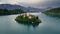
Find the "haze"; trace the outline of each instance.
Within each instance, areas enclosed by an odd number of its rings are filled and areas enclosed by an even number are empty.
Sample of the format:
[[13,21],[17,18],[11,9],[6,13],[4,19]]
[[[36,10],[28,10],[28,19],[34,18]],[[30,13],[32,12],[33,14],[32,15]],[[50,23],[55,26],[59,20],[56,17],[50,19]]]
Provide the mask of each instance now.
[[60,7],[60,0],[0,0],[0,4],[15,4],[24,6],[29,7],[29,6],[37,8],[41,8],[54,7]]

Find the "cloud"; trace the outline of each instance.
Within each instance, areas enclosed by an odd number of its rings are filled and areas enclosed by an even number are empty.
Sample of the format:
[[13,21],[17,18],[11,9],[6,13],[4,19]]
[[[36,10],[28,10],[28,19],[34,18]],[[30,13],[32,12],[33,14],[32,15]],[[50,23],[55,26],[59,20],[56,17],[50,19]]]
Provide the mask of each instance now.
[[5,4],[16,4],[25,6],[29,6],[33,7],[40,8],[52,7],[56,7],[60,6],[60,0],[0,0],[0,4],[4,3]]

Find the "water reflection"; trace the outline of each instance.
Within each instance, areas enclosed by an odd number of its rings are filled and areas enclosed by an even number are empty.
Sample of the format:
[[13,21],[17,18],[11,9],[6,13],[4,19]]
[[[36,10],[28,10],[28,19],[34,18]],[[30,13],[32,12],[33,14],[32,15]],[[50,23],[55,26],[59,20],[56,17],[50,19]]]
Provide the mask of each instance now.
[[[39,25],[39,23],[27,23],[27,22],[20,22],[15,20],[18,24],[22,24],[22,25],[28,26],[28,27],[33,26],[34,28],[37,27]],[[37,16],[38,14],[37,13],[28,13]],[[40,13],[39,14],[40,14]]]
[[38,15],[40,20],[41,18],[42,23],[40,23],[36,25],[32,25],[24,24],[16,22],[15,23],[15,18],[19,15],[14,15],[4,16],[0,16],[0,34],[60,34],[60,19],[58,18],[51,17],[44,14],[37,13],[32,14],[35,15],[36,14],[37,17]]
[[17,23],[22,24],[26,26],[26,25],[29,26],[37,27],[39,24],[40,23],[34,23],[36,24],[30,23],[23,22],[19,22]]
[[57,17],[60,18],[60,14],[47,14],[47,16],[53,17]]

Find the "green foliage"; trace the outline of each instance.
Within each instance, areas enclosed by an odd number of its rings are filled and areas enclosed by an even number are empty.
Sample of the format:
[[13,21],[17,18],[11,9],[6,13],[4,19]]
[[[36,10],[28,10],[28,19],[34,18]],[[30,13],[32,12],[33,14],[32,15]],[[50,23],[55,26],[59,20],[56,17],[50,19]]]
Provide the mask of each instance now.
[[5,15],[16,14],[24,13],[24,11],[20,9],[15,9],[11,10],[5,9],[0,9],[0,15]]
[[22,14],[22,17],[21,15],[17,17],[16,18],[15,20],[19,22],[30,23],[34,22],[35,23],[41,23],[41,20],[37,19],[38,18],[34,16],[30,19],[26,16],[25,18]]
[[51,16],[60,17],[60,7],[58,8],[56,8],[48,10],[44,12],[41,13],[44,13]]

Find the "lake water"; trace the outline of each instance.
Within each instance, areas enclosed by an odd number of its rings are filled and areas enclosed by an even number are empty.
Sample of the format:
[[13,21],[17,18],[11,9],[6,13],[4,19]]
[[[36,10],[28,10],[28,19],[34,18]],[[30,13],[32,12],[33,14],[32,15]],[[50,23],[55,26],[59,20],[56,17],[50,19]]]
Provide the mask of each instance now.
[[41,19],[42,23],[40,23],[40,24],[36,26],[28,25],[20,24],[14,20],[18,15],[12,15],[4,16],[0,16],[0,34],[60,34],[60,18],[48,16],[42,13],[30,13],[36,16],[39,16],[39,19]]

